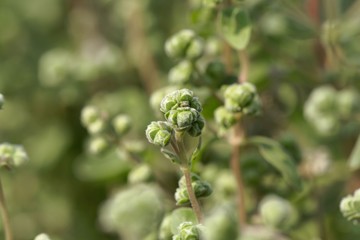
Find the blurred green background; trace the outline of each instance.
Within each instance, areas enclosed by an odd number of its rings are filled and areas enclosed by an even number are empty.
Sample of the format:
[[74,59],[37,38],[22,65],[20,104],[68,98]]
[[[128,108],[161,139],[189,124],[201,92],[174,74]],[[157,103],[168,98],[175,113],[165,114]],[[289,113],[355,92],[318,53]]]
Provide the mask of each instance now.
[[[166,57],[163,48],[165,40],[172,34],[183,28],[195,29],[211,44],[211,37],[218,37],[214,13],[199,7],[201,1],[159,0],[0,0],[0,92],[5,96],[6,102],[4,108],[0,113],[0,142],[22,143],[29,154],[30,162],[19,169],[1,173],[15,237],[19,240],[31,239],[40,232],[46,232],[55,239],[77,240],[82,239],[92,240],[119,239],[114,235],[105,233],[100,226],[98,219],[99,207],[115,189],[124,185],[132,164],[101,158],[92,159],[86,152],[88,134],[80,121],[80,110],[89,103],[101,106],[112,114],[123,113],[130,115],[133,120],[133,126],[125,141],[134,146],[139,145],[142,158],[151,165],[160,184],[171,195],[176,187],[177,176],[172,165],[145,141],[144,130],[148,123],[156,118],[149,104],[149,96],[158,88],[167,84],[167,72],[174,63]],[[359,231],[343,220],[338,210],[338,204],[342,196],[359,186],[359,173],[349,173],[346,162],[359,132],[358,118],[330,136],[319,135],[303,117],[303,105],[314,88],[327,83],[338,89],[351,88],[359,91],[360,41],[360,13],[357,1],[322,1],[321,24],[317,27],[306,14],[305,1],[255,0],[248,3],[253,23],[253,34],[249,49],[251,65],[250,80],[257,86],[265,101],[263,117],[249,120],[246,124],[250,135],[262,134],[286,141],[286,135],[296,139],[304,152],[315,152],[320,148],[330,155],[333,162],[325,179],[321,198],[327,231],[331,232],[334,240],[357,239]],[[219,143],[204,155],[203,164],[211,163],[228,157],[229,148]],[[215,103],[203,96],[206,101],[204,115],[210,122]],[[323,46],[319,55],[316,49],[317,42]],[[329,57],[323,61],[323,54]]]

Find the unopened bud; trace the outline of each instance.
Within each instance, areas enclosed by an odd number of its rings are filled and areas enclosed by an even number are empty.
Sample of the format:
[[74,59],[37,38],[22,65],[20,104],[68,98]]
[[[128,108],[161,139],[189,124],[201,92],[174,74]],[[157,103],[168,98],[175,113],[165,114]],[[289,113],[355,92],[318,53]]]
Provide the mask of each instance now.
[[172,127],[166,122],[159,121],[157,122],[153,122],[149,125],[148,126],[146,130],[146,136],[149,142],[159,146],[164,147],[169,144],[172,134]]
[[193,64],[189,61],[182,61],[172,68],[169,73],[169,81],[174,84],[185,84],[190,82],[193,78],[194,72],[194,68]]
[[129,116],[128,115],[120,114],[122,115],[118,115],[113,119],[112,124],[115,131],[118,135],[123,135],[127,133],[131,127],[131,120]]

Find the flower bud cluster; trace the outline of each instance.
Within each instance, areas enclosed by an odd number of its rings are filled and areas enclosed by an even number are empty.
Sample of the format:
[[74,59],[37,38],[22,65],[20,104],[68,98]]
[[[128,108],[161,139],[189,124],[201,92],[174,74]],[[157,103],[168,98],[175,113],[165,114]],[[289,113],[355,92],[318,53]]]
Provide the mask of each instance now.
[[358,223],[360,220],[360,189],[357,189],[354,193],[353,195],[349,195],[341,200],[340,206],[340,210],[345,218],[349,220],[349,221],[353,221],[354,223]]
[[173,92],[169,94],[164,97],[160,104],[160,110],[164,115],[166,119],[176,131],[182,132],[186,132],[191,136],[195,137],[200,135],[205,124],[204,118],[200,114],[202,110],[201,104],[198,98],[193,96],[193,92],[187,89],[182,89]]
[[17,145],[8,143],[4,143],[0,144],[0,166],[15,167],[17,167],[23,164],[29,160],[28,156],[25,150],[21,145]]
[[286,230],[290,228],[297,222],[298,218],[298,214],[294,207],[285,199],[279,197],[274,195],[271,195],[266,197],[261,201],[260,206],[260,213],[263,220],[265,224],[269,226],[274,228]]
[[117,136],[121,137],[129,131],[131,127],[131,120],[129,116],[125,114],[119,114],[113,117],[114,118],[109,118],[107,112],[102,111],[95,106],[89,105],[83,108],[81,114],[81,121],[84,127],[86,127],[91,136],[91,138],[88,143],[88,151],[93,154],[99,154],[105,151],[109,146],[109,138],[107,134],[112,134],[115,132]]
[[225,103],[225,108],[231,112],[241,112],[248,115],[254,115],[260,111],[260,103],[257,94],[256,88],[253,84],[249,83],[244,83],[242,84],[235,84],[231,85],[226,88],[224,93]]
[[307,120],[316,130],[320,134],[325,136],[329,136],[334,135],[338,132],[343,121],[348,121],[354,116],[360,112],[360,95],[356,90],[352,89],[346,89],[338,91],[331,86],[327,85],[316,88],[309,97],[304,106],[304,115]]
[[178,234],[174,235],[172,239],[175,240],[199,240],[200,238],[200,234],[198,228],[194,223],[190,222],[184,222],[180,224],[178,228]]
[[[204,181],[202,181],[200,177],[196,174],[192,173],[192,187],[194,190],[196,197],[196,198],[207,197],[211,195],[213,190],[212,189],[210,184]],[[188,192],[186,187],[186,183],[184,175],[179,181],[179,186],[176,191],[175,196],[176,201],[178,206],[179,205],[186,204],[190,203]]]
[[165,44],[165,50],[167,54],[170,58],[177,59],[184,59],[195,60],[202,56],[204,49],[204,44],[202,39],[196,35],[194,31],[188,29],[184,29],[175,34],[168,39]]

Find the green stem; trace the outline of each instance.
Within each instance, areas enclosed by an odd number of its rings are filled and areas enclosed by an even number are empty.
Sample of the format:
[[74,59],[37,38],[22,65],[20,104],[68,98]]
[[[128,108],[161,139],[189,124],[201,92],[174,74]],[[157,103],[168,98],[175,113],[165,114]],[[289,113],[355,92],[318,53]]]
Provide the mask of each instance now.
[[9,217],[6,206],[4,194],[2,184],[0,178],[0,212],[3,224],[3,227],[5,236],[5,240],[12,240],[12,233],[10,224]]
[[199,224],[200,223],[202,222],[202,215],[200,205],[197,199],[194,191],[192,186],[191,175],[190,166],[191,168],[191,162],[190,164],[186,155],[186,152],[183,141],[183,133],[179,132],[176,132],[175,137],[177,148],[179,151],[179,155],[181,162],[181,170],[185,177],[186,186],[189,197],[190,202]]

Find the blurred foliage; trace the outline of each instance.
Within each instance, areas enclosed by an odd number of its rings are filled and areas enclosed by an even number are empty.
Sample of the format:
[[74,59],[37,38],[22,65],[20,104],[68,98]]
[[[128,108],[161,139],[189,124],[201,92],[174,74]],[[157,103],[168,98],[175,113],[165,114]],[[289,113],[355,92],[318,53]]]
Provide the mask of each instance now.
[[[182,219],[178,212],[189,210],[176,209],[174,196],[180,176],[173,165],[156,148],[148,144],[144,135],[146,126],[158,113],[159,102],[165,94],[181,86],[191,88],[199,97],[204,107],[203,114],[207,122],[203,135],[203,147],[194,165],[194,171],[211,184],[214,193],[202,202],[206,215],[205,225],[217,232],[207,239],[236,239],[238,235],[237,222],[234,212],[235,181],[228,168],[231,151],[230,146],[218,135],[213,113],[221,104],[221,86],[235,82],[238,65],[237,55],[233,52],[233,72],[229,75],[223,60],[224,45],[220,33],[216,7],[220,1],[207,1],[212,6],[204,7],[201,0],[93,0],[0,0],[0,93],[4,95],[5,102],[0,112],[0,142],[22,144],[28,153],[30,161],[15,171],[0,170],[12,224],[16,240],[28,240],[43,232],[48,234],[52,240],[104,240],[117,239],[132,240],[171,239],[181,221],[189,221],[193,216]],[[248,38],[238,48],[246,47],[250,58],[249,81],[256,86],[263,104],[262,116],[248,118],[243,122],[249,136],[262,135],[276,140],[275,149],[281,149],[281,155],[294,160],[289,168],[272,164],[273,156],[262,156],[256,148],[247,145],[241,156],[241,165],[246,186],[247,209],[252,226],[245,230],[240,239],[284,239],[305,240],[309,239],[352,240],[360,238],[359,226],[354,225],[341,216],[339,205],[342,197],[360,187],[359,163],[360,95],[360,1],[352,0],[317,1],[291,0],[238,0],[233,2],[247,10],[248,15],[238,16],[245,19],[247,28],[235,31],[236,36]],[[187,62],[178,63],[166,57],[164,45],[168,38],[183,29],[193,29],[205,49],[196,69]],[[269,194],[276,195],[277,204],[284,204],[298,213],[292,227],[286,226],[284,237],[272,228],[263,227],[269,218],[261,219],[266,210],[259,210]],[[90,105],[102,110],[101,118],[106,122],[104,132],[92,137],[81,123],[81,109]],[[297,191],[288,186],[276,168],[290,178],[298,178],[289,169],[298,169],[304,189]],[[120,114],[130,119],[131,126],[122,135],[110,124]],[[313,16],[309,8],[311,1],[320,3],[318,16]],[[289,216],[281,216],[281,222]]]

